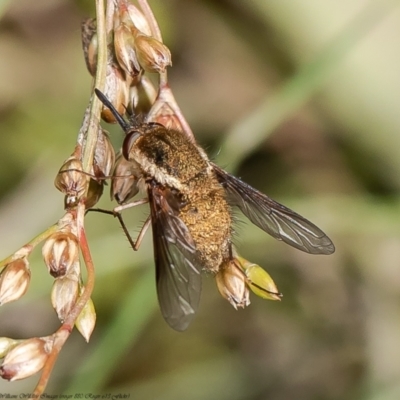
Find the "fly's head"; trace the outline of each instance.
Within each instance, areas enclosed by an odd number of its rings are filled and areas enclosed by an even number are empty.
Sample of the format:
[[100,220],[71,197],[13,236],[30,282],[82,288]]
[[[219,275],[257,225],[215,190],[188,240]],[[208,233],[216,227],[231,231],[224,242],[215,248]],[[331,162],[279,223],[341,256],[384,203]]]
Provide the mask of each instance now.
[[126,134],[122,149],[124,158],[137,164],[148,178],[152,178],[161,184],[165,185],[178,190],[185,191],[186,184],[199,176],[209,176],[211,173],[211,168],[207,157],[203,150],[185,136],[182,132],[175,130],[165,128],[162,124],[151,122],[139,122],[129,123],[118,113],[110,102],[99,90],[95,89],[95,93],[99,98],[111,111]]

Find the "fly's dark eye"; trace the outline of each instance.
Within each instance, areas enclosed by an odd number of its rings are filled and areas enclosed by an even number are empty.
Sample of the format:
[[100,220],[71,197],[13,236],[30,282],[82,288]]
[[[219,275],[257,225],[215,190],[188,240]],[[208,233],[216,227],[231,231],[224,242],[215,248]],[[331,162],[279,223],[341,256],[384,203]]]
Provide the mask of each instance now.
[[130,160],[129,155],[134,144],[141,134],[139,131],[130,131],[132,132],[128,133],[124,140],[122,149],[123,155],[126,160]]

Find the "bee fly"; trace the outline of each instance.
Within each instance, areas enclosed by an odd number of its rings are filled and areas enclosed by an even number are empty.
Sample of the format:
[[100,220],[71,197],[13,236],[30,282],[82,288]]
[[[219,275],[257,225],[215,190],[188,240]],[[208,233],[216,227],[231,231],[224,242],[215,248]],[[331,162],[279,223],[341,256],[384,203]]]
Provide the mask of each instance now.
[[[331,254],[335,250],[332,241],[316,226],[301,216],[231,175],[210,161],[203,149],[189,139],[180,131],[168,129],[157,123],[144,123],[130,124],[123,119],[100,90],[95,89],[95,93],[105,106],[112,112],[126,134],[122,149],[123,157],[133,165],[137,185],[147,194],[150,210],[150,220],[152,225],[158,299],[162,314],[167,323],[173,328],[180,331],[185,330],[191,321],[198,307],[201,289],[201,270],[216,273],[233,259],[232,235],[233,231],[231,207],[238,207],[250,221],[275,238],[303,251],[313,254]],[[139,201],[135,204],[141,204],[146,201]],[[149,219],[145,226],[149,226]]]

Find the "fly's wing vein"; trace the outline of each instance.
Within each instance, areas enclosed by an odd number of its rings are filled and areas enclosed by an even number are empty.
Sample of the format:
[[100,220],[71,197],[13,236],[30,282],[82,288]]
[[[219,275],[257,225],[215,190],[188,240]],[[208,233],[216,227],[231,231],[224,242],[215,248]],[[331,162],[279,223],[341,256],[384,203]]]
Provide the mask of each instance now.
[[[171,190],[152,185],[148,190],[153,233],[154,254],[155,258],[157,291],[160,308],[163,316],[167,323],[175,330],[182,331],[186,329],[192,320],[199,304],[201,289],[201,273],[202,266],[198,258],[196,248],[189,230],[179,216],[179,211],[168,202],[172,195]],[[173,203],[177,203],[176,198]]]
[[227,199],[230,204],[238,207],[249,220],[263,230],[275,238],[284,242],[302,251],[313,254],[330,254],[334,252],[335,248],[331,240],[322,230],[306,219],[293,211],[270,198],[239,179],[229,174],[213,163],[214,171],[219,181],[223,186],[227,194]]

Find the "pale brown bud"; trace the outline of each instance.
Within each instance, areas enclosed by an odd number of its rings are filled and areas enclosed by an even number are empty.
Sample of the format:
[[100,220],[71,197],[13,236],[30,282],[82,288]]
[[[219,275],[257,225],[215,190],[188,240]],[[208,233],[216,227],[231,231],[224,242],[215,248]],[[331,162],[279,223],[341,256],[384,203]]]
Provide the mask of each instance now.
[[1,337],[0,340],[0,358],[4,358],[9,352],[12,349],[19,343],[21,342],[10,338],[5,337]]
[[69,314],[71,310],[74,306],[76,302],[78,297],[79,289],[78,279],[74,276],[67,275],[61,278],[57,278],[54,282],[51,295],[51,300],[53,307],[62,323]]
[[[138,165],[132,161],[128,161],[120,154],[118,154],[116,162],[112,180],[110,193],[111,195],[111,199],[115,199],[120,205],[126,202],[136,195],[139,191],[138,183],[140,178],[142,177],[141,171]],[[126,176],[126,178],[122,178],[122,176]]]
[[64,276],[71,267],[73,263],[77,262],[79,254],[78,238],[73,234],[69,232],[56,232],[47,239],[42,249],[42,255],[51,275],[56,278],[59,277]]
[[152,83],[146,75],[142,75],[140,81],[135,85],[130,87],[129,98],[129,104],[127,108],[127,112],[132,115],[147,115],[155,102],[157,97],[157,91]]
[[[128,104],[129,100],[129,89],[131,82],[126,80],[123,72],[118,65],[108,62],[106,69],[106,83],[105,87],[104,94],[109,100],[121,115],[125,114],[125,109]],[[103,120],[109,123],[115,123],[117,122],[115,118],[109,109],[103,105],[101,115]]]
[[246,282],[246,277],[237,264],[236,258],[223,264],[216,276],[216,283],[221,295],[230,302],[232,306],[236,309],[239,307],[244,308],[250,304],[249,291]]
[[114,149],[107,132],[100,127],[98,134],[98,136],[94,154],[93,169],[93,173],[95,176],[100,178],[109,177],[115,162],[115,153]]
[[258,265],[250,262],[243,258],[238,256],[237,259],[240,265],[243,269],[248,279],[248,285],[253,292],[258,296],[265,299],[274,300],[281,300],[282,294],[278,290],[273,280],[269,274],[262,268]]
[[134,37],[130,28],[127,24],[119,23],[114,29],[114,49],[116,58],[121,68],[129,75],[133,77],[139,74],[141,67],[137,59],[134,43]]
[[85,201],[85,205],[87,209],[93,207],[100,199],[103,193],[105,183],[104,178],[109,177],[115,162],[115,152],[110,140],[107,132],[100,127],[98,131],[98,136],[95,149],[93,163],[92,165],[91,174],[99,179],[91,178],[89,181],[89,186]]
[[168,48],[162,43],[153,37],[145,35],[137,31],[136,30],[135,37],[135,42],[136,55],[140,65],[142,66],[145,71],[149,72],[160,73],[165,72],[167,66],[172,65],[171,58],[171,54]]
[[90,298],[82,310],[75,323],[76,326],[79,331],[87,342],[89,342],[90,337],[94,329],[96,321],[96,314],[93,301]]
[[17,259],[7,264],[1,273],[0,278],[0,305],[13,301],[17,300],[25,294],[30,282],[31,272],[30,272],[28,260],[24,257],[24,258]]
[[84,194],[87,182],[87,178],[82,172],[82,164],[80,160],[73,156],[65,161],[63,165],[60,169],[58,173],[54,183],[57,189],[66,195],[65,200],[65,207],[68,208],[73,207],[77,205],[82,195]]
[[33,338],[24,341],[12,349],[6,356],[0,368],[0,376],[4,379],[11,381],[13,381],[26,378],[36,373],[41,369],[42,369],[52,349],[53,343],[52,338]]
[[98,182],[97,180],[91,179],[90,179],[89,183],[89,187],[85,201],[85,205],[86,209],[89,209],[93,207],[100,199],[103,193],[104,186],[104,182]]
[[[133,23],[137,29],[146,35],[151,36],[152,36],[151,28],[150,27],[146,19],[143,14],[137,7],[130,3],[126,2],[124,3],[128,3],[127,8],[129,15],[130,18]],[[122,20],[124,20],[124,16],[121,16]]]
[[96,20],[92,18],[88,18],[83,21],[81,27],[81,34],[82,44],[84,55],[86,65],[89,72],[92,76],[95,76],[97,67],[97,60],[98,42],[96,30],[97,30],[97,25]]
[[153,106],[151,110],[148,115],[148,121],[156,122],[164,126],[168,129],[183,131],[183,129],[179,119],[171,108],[168,103],[162,102],[156,102]]

